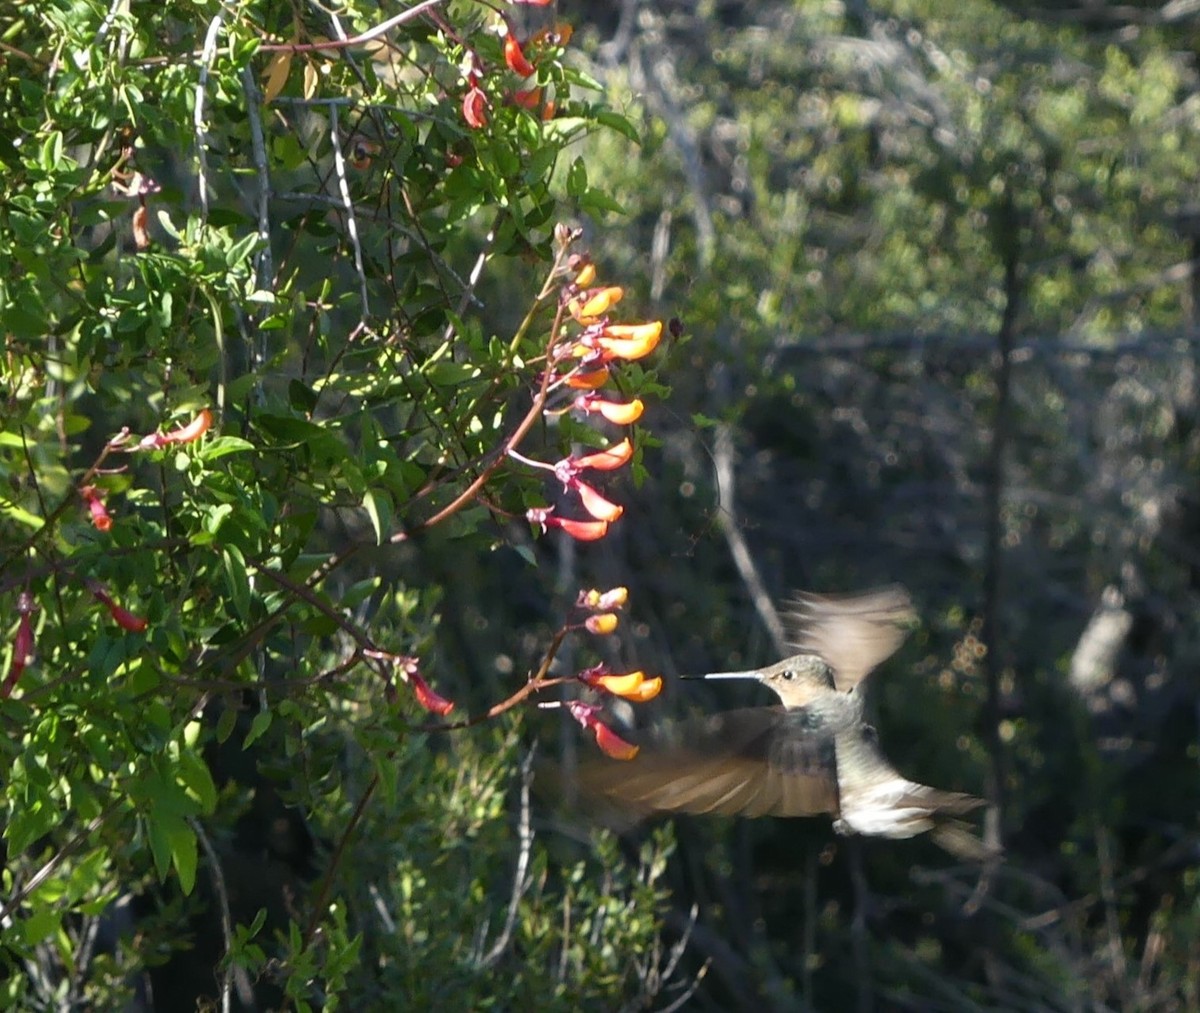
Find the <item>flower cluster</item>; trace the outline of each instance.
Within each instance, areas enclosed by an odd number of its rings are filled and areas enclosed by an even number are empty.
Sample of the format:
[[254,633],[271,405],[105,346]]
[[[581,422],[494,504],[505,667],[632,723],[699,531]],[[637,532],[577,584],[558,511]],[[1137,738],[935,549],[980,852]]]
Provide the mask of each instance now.
[[[623,401],[605,398],[599,391],[613,377],[613,370],[622,363],[642,359],[656,349],[662,334],[662,321],[638,324],[614,323],[609,314],[624,296],[621,286],[595,286],[596,270],[587,255],[573,255],[565,262],[572,279],[562,288],[560,320],[568,316],[572,322],[558,328],[548,351],[547,391],[579,391],[563,406],[546,408],[546,414],[562,414],[570,411],[615,425],[631,425],[641,417],[645,405],[640,398]],[[595,541],[607,535],[610,525],[622,516],[624,507],[607,499],[592,483],[591,472],[610,472],[630,463],[635,449],[628,435],[596,452],[572,455],[553,463],[530,460],[510,448],[509,455],[528,465],[550,471],[562,484],[564,492],[575,494],[587,518],[558,517],[554,507],[534,507],[526,511],[528,521],[544,532],[553,526],[579,541]],[[571,237],[560,232],[560,241]]]
[[[556,25],[541,30],[523,42],[518,37],[510,21],[505,17],[501,24],[501,36],[503,40],[503,56],[505,67],[523,83],[535,77],[539,62],[549,50],[566,46],[573,34],[570,25]],[[477,52],[471,51],[468,56],[462,72],[468,87],[462,98],[461,111],[464,121],[471,129],[481,129],[487,125],[492,103],[483,85],[488,75],[487,67]],[[536,84],[532,87],[523,89],[518,87],[503,87],[502,92],[504,103],[534,112],[543,120],[552,119],[557,111],[555,101],[546,97],[544,85]],[[532,0],[513,0],[528,3]]]
[[[586,688],[637,703],[649,701],[658,695],[662,687],[662,677],[647,677],[644,672],[613,673],[602,663],[576,673],[573,679]],[[581,625],[593,634],[606,635],[616,629],[619,621],[616,612],[628,601],[628,590],[622,586],[606,591],[591,590],[581,591],[575,606],[590,613]],[[601,751],[614,759],[631,760],[638,754],[638,747],[625,741],[600,719],[601,706],[573,699],[565,704],[570,714],[587,730],[592,732]]]

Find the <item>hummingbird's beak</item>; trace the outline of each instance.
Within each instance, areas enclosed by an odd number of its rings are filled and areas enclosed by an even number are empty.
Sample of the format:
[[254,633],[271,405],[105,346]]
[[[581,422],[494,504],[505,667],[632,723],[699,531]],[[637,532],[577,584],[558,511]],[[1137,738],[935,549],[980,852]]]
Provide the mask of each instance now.
[[751,680],[762,681],[763,673],[759,670],[747,670],[745,671],[721,672],[709,673],[701,675],[684,675],[679,678],[694,680]]

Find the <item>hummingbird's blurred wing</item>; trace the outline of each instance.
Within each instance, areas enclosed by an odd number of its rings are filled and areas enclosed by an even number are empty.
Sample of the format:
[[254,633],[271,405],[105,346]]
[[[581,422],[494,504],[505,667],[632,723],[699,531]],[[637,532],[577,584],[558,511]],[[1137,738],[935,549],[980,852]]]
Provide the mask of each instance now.
[[636,759],[628,762],[596,761],[583,765],[579,777],[584,795],[604,797],[623,809],[643,815],[655,812],[756,816],[800,816],[838,812],[838,791],[834,736],[801,707],[790,711],[772,707],[734,710],[682,723],[677,745],[645,744]]
[[836,688],[841,691],[853,688],[876,666],[895,652],[917,619],[908,591],[899,585],[855,595],[821,595],[799,592],[782,613],[789,644],[801,651],[820,655],[833,669]]

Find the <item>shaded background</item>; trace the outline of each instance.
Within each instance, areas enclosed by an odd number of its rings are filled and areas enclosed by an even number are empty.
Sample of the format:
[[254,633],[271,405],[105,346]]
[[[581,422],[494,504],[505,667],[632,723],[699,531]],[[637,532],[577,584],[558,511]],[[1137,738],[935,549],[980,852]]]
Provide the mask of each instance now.
[[[696,1007],[967,1009],[1195,1008],[1200,964],[1197,573],[1200,523],[1196,310],[1200,284],[1197,200],[1197,13],[1183,5],[749,4],[623,3],[604,16],[576,4],[593,72],[644,116],[646,142],[632,161],[597,141],[588,148],[589,173],[615,188],[633,222],[593,226],[598,259],[638,273],[657,312],[682,317],[690,336],[665,353],[662,373],[674,391],[649,422],[662,445],[618,532],[579,566],[590,580],[629,583],[639,626],[620,643],[624,662],[674,675],[774,661],[764,609],[791,589],[847,590],[899,579],[914,592],[926,624],[870,687],[881,738],[893,762],[914,779],[989,797],[1008,858],[969,918],[962,913],[978,879],[923,842],[837,841],[823,822],[679,823],[673,904],[702,903],[689,954],[713,961]],[[687,691],[685,706],[709,708],[766,702],[762,690]]]

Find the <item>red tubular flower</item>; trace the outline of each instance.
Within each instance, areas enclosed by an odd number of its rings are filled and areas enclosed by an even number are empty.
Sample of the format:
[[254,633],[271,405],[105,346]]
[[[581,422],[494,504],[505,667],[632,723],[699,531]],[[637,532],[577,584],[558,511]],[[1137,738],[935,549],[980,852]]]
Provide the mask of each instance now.
[[92,595],[106,607],[114,621],[124,629],[130,632],[143,632],[148,626],[148,621],[144,618],[140,617],[116,603],[104,587],[98,581],[88,581],[87,586]]
[[80,488],[79,492],[89,510],[93,526],[98,530],[105,532],[111,529],[113,522],[105,507],[101,494],[92,484]]
[[442,716],[449,714],[454,708],[455,704],[432,690],[423,678],[415,670],[407,673],[407,681],[412,688],[419,704],[429,712]]
[[512,103],[523,108],[531,110],[536,110],[542,102],[543,90],[540,86],[529,90],[509,93],[508,97]]
[[511,32],[505,37],[504,48],[505,61],[510,70],[525,78],[532,76],[535,72],[536,68],[525,56],[520,43]]
[[473,81],[462,102],[462,112],[464,119],[468,126],[474,129],[479,129],[486,125],[488,100],[483,91]]
[[569,701],[567,705],[571,714],[584,728],[593,732],[598,746],[605,754],[615,759],[628,761],[634,759],[640,748],[622,739],[596,717],[597,707],[580,701]]
[[636,398],[629,402],[615,402],[606,400],[593,393],[578,395],[571,407],[586,414],[598,413],[608,421],[617,424],[631,424],[640,418],[644,410],[644,402]]
[[562,530],[571,537],[580,541],[594,541],[604,537],[608,529],[608,522],[598,520],[586,521],[558,517],[553,515],[553,507],[531,508],[525,513],[530,522],[544,531],[550,526]]
[[576,470],[581,470],[589,468],[604,471],[614,470],[629,462],[633,454],[633,448],[629,439],[625,438],[619,443],[612,445],[604,450],[580,457],[571,459]]
[[623,513],[623,507],[608,500],[592,487],[575,477],[570,484],[579,494],[581,503],[585,510],[596,520],[608,522],[616,521]]
[[640,750],[638,746],[630,743],[620,737],[607,726],[597,721],[593,726],[593,730],[598,747],[607,755],[615,760],[630,761],[634,759]]
[[0,699],[8,698],[11,694],[27,665],[33,660],[34,652],[33,613],[37,610],[32,597],[26,590],[18,594],[17,609],[19,619],[17,631],[12,644],[12,654],[9,671],[0,687]]
[[110,602],[107,606],[111,616],[117,624],[127,631],[132,632],[143,632],[148,626],[148,620],[135,614],[114,602]]
[[160,449],[168,445],[192,443],[201,438],[212,425],[212,412],[206,408],[201,411],[186,425],[164,433],[157,433],[148,435],[141,440],[135,449]]
[[615,631],[619,624],[619,618],[613,613],[609,612],[590,616],[584,622],[585,628],[590,632],[597,635],[608,635]]

